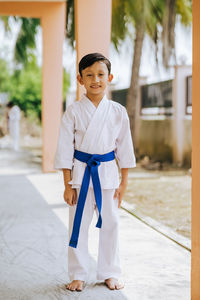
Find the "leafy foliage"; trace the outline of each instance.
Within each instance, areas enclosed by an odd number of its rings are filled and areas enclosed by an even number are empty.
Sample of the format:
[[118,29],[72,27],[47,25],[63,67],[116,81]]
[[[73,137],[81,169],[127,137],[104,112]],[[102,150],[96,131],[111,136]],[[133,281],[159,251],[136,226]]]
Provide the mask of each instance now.
[[9,90],[10,84],[9,80],[10,78],[10,74],[7,62],[0,58],[0,71],[1,69],[0,74],[0,92],[8,92]]
[[15,70],[11,77],[10,95],[10,99],[13,103],[18,105],[25,113],[26,116],[33,114],[41,120],[41,69],[36,63],[36,59],[32,55],[32,60],[21,70]]
[[116,0],[114,1],[112,1],[112,22],[111,39],[117,51],[119,51],[120,42],[124,40],[128,32],[128,22],[126,10],[126,1]]
[[[22,63],[28,63],[28,58],[30,53],[32,53],[31,50],[35,49],[36,46],[35,41],[37,30],[40,24],[40,20],[39,19],[29,18],[20,18],[21,24],[21,28],[18,35],[16,42],[15,49],[15,58],[17,62]],[[19,20],[19,18],[16,19]]]
[[[10,96],[10,101],[18,105],[20,109],[24,111],[26,116],[32,116],[37,118],[41,121],[41,86],[42,82],[41,73],[41,68],[37,65],[36,61],[36,57],[32,55],[29,55],[29,61],[23,69],[17,70],[17,69],[11,74],[8,67],[6,62],[0,59],[0,69],[4,71],[0,73],[0,92],[8,92]],[[63,100],[70,85],[70,79],[69,74],[64,71],[63,82]]]
[[176,0],[176,10],[177,14],[181,17],[181,23],[186,26],[188,26],[192,21],[192,0]]
[[8,16],[0,16],[0,20],[3,24],[4,28],[6,32],[10,32],[11,30],[9,22],[10,17]]

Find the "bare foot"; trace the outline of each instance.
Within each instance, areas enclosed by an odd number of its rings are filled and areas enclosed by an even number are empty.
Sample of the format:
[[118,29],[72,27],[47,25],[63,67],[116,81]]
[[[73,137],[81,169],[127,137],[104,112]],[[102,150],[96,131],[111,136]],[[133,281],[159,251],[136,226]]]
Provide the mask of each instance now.
[[105,283],[110,290],[114,290],[116,289],[118,290],[124,288],[124,286],[123,282],[122,282],[115,278],[109,278],[105,280]]
[[73,280],[72,282],[67,285],[66,286],[67,289],[71,291],[82,291],[83,289],[83,287],[84,281],[78,280]]

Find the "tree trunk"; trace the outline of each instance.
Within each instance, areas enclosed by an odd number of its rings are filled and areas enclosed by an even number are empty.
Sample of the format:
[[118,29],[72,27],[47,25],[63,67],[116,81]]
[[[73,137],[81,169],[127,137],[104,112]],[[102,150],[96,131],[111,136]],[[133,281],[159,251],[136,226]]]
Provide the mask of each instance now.
[[[128,116],[129,114],[131,132],[134,143],[135,135],[135,127],[136,111],[136,107],[138,99],[139,91],[139,73],[141,60],[142,52],[142,48],[144,39],[145,31],[145,20],[143,19],[137,24],[136,25],[135,29],[136,31],[136,35],[134,43],[134,51],[132,67],[132,72],[130,86],[127,97],[127,105],[126,103],[127,108]],[[135,142],[135,149],[137,155],[137,146]]]
[[174,60],[176,59],[175,54],[175,33],[176,13],[176,0],[166,0],[165,3],[165,11],[163,19],[163,23],[162,40],[162,49],[163,63],[166,69],[167,68],[169,67],[169,60],[173,54]]

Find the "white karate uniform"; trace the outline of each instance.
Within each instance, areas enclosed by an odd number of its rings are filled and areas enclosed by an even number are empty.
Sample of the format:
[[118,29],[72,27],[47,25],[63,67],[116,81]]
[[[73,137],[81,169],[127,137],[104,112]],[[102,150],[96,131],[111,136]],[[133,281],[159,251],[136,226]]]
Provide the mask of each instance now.
[[16,105],[12,107],[9,112],[9,119],[8,123],[9,127],[9,131],[12,141],[12,145],[13,149],[17,151],[19,148],[20,129],[20,121],[21,115],[19,107]]
[[[114,150],[117,161],[120,168],[134,168],[136,164],[131,136],[130,130],[129,119],[125,108],[121,105],[111,100],[108,100],[105,94],[97,108],[84,94],[80,101],[74,103],[68,107],[62,118],[58,143],[54,165],[56,169],[72,169],[72,179],[70,183],[72,187],[77,189],[78,195],[86,166],[86,164],[74,158],[74,149],[91,154],[105,154]],[[98,168],[99,175],[102,191],[102,227],[100,230],[98,266],[97,272],[98,278],[104,280],[111,277],[119,277],[120,273],[118,231],[118,218],[117,199],[113,199],[115,189],[119,187],[119,175],[116,160],[106,162],[102,162]],[[95,208],[96,208],[92,181],[90,180],[89,190],[84,209],[77,248],[73,248],[69,247],[69,274],[71,279],[86,280],[87,276],[88,242],[88,230]],[[69,214],[70,218],[69,227],[69,234],[71,234],[76,206],[69,207]]]

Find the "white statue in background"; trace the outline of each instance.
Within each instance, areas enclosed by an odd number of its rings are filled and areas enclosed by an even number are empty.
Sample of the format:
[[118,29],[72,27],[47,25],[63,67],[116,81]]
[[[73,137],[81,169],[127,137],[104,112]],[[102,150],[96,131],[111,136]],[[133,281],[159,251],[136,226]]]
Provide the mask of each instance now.
[[8,114],[8,127],[10,136],[12,140],[12,148],[16,151],[20,150],[19,149],[20,130],[20,123],[21,115],[20,108],[16,105],[12,105],[14,104],[10,103],[7,105],[9,109]]

